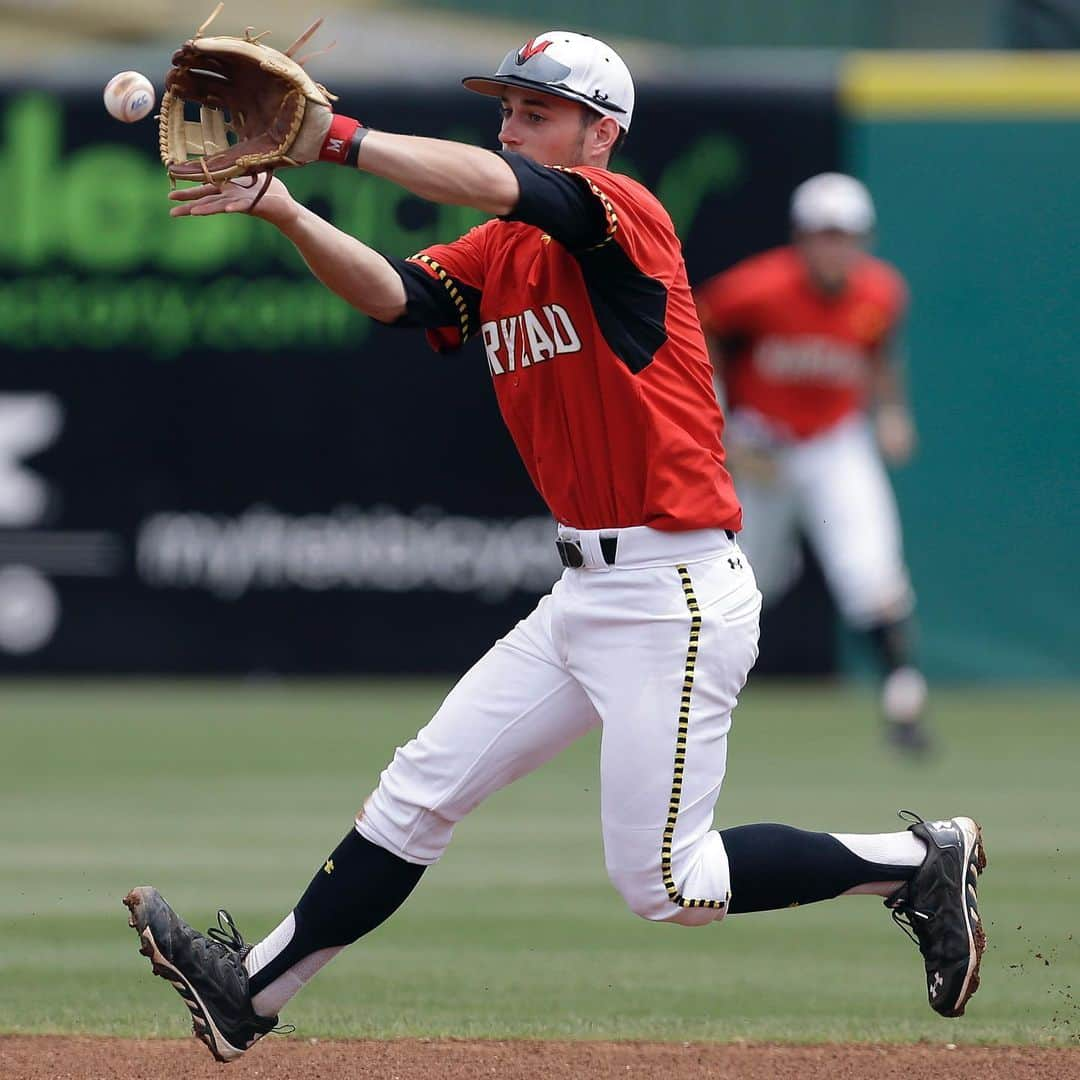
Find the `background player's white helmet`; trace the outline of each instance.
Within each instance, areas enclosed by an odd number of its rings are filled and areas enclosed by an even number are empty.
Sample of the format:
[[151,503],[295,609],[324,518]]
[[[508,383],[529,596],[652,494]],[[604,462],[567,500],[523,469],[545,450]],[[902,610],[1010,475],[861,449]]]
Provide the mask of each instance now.
[[468,90],[499,97],[508,86],[537,89],[543,92],[581,102],[602,115],[612,116],[624,132],[629,130],[635,99],[634,86],[629,69],[616,52],[599,39],[568,31],[554,30],[540,34],[508,54],[494,74],[466,77],[461,81]]
[[873,202],[867,188],[853,177],[838,173],[822,173],[805,181],[794,190],[791,203],[791,219],[793,228],[800,233],[834,229],[863,236],[873,230],[876,218]]

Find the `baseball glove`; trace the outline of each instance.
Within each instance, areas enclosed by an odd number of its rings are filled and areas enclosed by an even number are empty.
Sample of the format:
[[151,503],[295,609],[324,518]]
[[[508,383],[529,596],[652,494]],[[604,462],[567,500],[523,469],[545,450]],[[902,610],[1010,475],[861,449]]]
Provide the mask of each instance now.
[[[160,154],[171,179],[220,183],[234,177],[266,173],[264,192],[275,169],[316,161],[333,119],[331,101],[336,99],[323,86],[313,81],[293,54],[315,33],[323,20],[318,20],[283,53],[264,44],[247,29],[243,37],[228,36],[206,37],[202,34],[224,6],[220,3],[211,15],[172,57],[172,68],[167,72],[159,119]],[[190,102],[199,106],[199,121],[186,119],[184,109]]]

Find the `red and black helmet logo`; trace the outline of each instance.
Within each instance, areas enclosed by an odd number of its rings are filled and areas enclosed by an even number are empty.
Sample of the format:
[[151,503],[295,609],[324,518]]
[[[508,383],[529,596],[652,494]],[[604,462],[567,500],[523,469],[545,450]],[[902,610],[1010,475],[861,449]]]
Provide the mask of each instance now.
[[530,39],[517,52],[516,62],[519,66],[523,65],[534,56],[545,51],[551,43],[550,39],[538,42],[534,39]]

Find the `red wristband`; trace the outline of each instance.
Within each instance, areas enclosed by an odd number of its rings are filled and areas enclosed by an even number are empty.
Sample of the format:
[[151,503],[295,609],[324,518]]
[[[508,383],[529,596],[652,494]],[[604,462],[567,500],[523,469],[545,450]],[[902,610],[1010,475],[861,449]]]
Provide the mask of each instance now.
[[362,125],[355,119],[342,115],[334,114],[330,128],[319,153],[319,160],[345,164],[354,137]]

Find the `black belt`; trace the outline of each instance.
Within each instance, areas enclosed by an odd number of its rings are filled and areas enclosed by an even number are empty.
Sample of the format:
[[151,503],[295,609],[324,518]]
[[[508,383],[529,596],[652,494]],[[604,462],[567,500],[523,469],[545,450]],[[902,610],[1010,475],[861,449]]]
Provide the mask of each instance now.
[[[581,568],[584,564],[584,556],[579,540],[558,538],[555,543],[562,565],[568,568]],[[606,565],[615,565],[618,541],[618,537],[599,537],[599,544]]]
[[[569,568],[581,568],[584,564],[584,556],[579,540],[559,538],[555,542],[562,566]],[[606,564],[610,566],[615,564],[618,544],[618,538],[600,536],[599,543],[602,555]],[[731,530],[724,530],[729,540],[734,540],[736,534]]]

